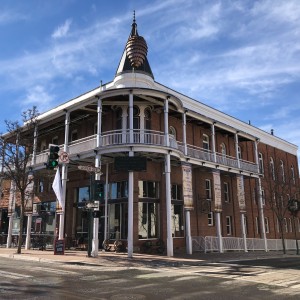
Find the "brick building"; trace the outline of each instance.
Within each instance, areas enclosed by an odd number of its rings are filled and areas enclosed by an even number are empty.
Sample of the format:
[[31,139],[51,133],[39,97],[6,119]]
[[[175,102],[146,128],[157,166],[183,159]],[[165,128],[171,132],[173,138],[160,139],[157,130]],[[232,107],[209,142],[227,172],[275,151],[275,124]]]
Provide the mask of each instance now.
[[[166,246],[166,253],[170,256],[178,249],[185,249],[189,254],[193,249],[199,250],[205,237],[209,237],[215,248],[220,251],[226,250],[224,242],[228,237],[233,241],[256,239],[262,242],[262,249],[268,249],[267,241],[281,238],[277,217],[271,208],[270,199],[279,198],[284,207],[289,199],[298,197],[299,175],[297,156],[297,146],[192,99],[155,81],[146,55],[138,66],[133,64],[128,42],[113,80],[39,115],[31,167],[36,174],[33,211],[30,216],[31,232],[55,235],[55,228],[60,228],[60,238],[69,238],[85,246],[88,229],[87,213],[79,203],[95,200],[89,186],[95,186],[94,180],[100,180],[104,187],[104,196],[100,201],[100,217],[93,220],[93,251],[101,247],[104,240],[115,241],[126,241],[129,255],[141,248],[146,242],[161,240]],[[49,144],[59,145],[60,151],[68,153],[69,163],[60,163],[65,210],[63,214],[57,210],[56,198],[52,190],[52,183],[56,171],[45,169],[49,152]],[[287,210],[283,217],[285,239],[295,239],[300,230],[299,218],[293,219]],[[6,212],[9,194],[1,193],[2,220],[9,217]],[[90,166],[101,168],[101,173],[86,172],[77,166]],[[129,40],[140,39],[134,20]],[[2,230],[8,232],[8,228],[2,225]],[[246,243],[241,248],[248,249]],[[237,250],[242,246],[234,246]]]

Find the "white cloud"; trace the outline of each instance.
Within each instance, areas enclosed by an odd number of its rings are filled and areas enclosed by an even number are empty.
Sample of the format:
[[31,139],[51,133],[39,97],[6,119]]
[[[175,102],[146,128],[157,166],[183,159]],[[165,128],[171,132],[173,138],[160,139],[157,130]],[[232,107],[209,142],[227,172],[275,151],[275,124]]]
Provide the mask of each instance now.
[[11,11],[1,11],[0,14],[0,24],[4,24],[11,23],[22,20],[26,20],[28,17],[26,15]]
[[52,38],[57,39],[64,37],[68,34],[72,21],[71,19],[67,19],[64,24],[60,26],[56,29],[52,35]]

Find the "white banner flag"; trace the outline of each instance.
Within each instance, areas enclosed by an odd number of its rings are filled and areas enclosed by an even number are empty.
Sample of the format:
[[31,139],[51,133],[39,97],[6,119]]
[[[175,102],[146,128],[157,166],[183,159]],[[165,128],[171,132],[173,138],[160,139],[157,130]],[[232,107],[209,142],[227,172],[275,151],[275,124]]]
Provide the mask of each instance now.
[[54,191],[58,201],[62,209],[62,211],[64,211],[65,205],[62,193],[62,188],[60,174],[59,168],[58,166],[57,170],[52,186],[52,187]]

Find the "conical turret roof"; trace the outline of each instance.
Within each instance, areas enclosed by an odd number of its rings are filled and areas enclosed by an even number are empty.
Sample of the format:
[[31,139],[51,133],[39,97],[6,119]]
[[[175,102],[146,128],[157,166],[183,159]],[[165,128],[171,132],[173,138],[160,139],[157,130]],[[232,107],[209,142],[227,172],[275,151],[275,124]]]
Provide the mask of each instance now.
[[143,74],[148,75],[154,80],[154,77],[149,63],[147,57],[147,50],[148,50],[146,42],[143,37],[138,35],[137,29],[137,25],[135,19],[135,13],[134,15],[131,32],[130,34],[124,50],[117,70],[116,75],[117,76],[124,73],[130,73],[134,72]]

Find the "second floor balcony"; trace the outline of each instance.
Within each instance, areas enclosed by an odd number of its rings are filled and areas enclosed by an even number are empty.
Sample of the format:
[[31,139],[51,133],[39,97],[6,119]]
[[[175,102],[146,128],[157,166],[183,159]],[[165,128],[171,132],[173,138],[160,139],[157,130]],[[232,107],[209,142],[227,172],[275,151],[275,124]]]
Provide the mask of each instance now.
[[[112,131],[103,132],[97,144],[97,135],[90,136],[70,142],[68,146],[68,152],[70,157],[83,154],[88,153],[96,149],[102,150],[114,147],[116,152],[118,152],[118,146],[123,147],[134,145],[137,146],[148,146],[178,151],[181,157],[193,159],[203,162],[207,162],[226,167],[229,169],[232,168],[251,173],[256,174],[258,173],[258,168],[255,163],[239,159],[226,155],[188,144],[186,146],[181,142],[177,141],[172,135],[168,135],[168,137],[162,132],[150,130],[116,130]],[[48,152],[45,151],[36,155],[35,164],[42,164],[47,162]]]

